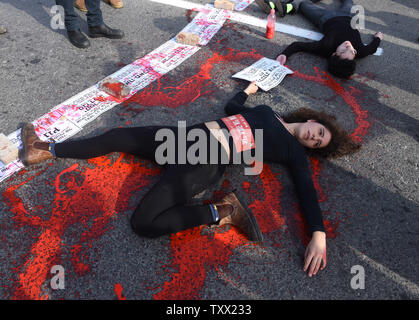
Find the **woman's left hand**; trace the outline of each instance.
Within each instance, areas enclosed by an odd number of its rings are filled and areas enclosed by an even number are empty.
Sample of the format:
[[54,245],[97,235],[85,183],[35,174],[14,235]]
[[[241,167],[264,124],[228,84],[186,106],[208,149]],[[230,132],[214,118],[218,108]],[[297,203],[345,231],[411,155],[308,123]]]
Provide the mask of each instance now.
[[326,266],[326,233],[319,231],[315,231],[311,240],[306,249],[305,256],[305,261],[303,270],[306,272],[307,271],[310,278],[313,274],[316,275],[319,270],[323,270]]

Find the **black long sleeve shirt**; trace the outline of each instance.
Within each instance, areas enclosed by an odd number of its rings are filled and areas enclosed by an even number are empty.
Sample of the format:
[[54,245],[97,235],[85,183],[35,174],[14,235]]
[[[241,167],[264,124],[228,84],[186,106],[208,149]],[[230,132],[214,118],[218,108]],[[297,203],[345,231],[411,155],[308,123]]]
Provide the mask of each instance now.
[[[264,160],[283,164],[289,168],[295,186],[299,202],[311,232],[318,231],[325,231],[322,216],[318,202],[317,194],[311,176],[311,172],[309,168],[308,159],[303,147],[300,143],[283,125],[276,116],[272,108],[266,105],[260,105],[253,108],[244,107],[244,104],[248,96],[245,92],[241,91],[230,100],[225,107],[225,112],[229,115],[241,114],[246,120],[251,128],[253,135],[255,135],[255,129],[263,129],[263,154]],[[216,120],[222,128],[227,128],[222,120]]]
[[355,59],[356,58],[362,58],[368,55],[371,55],[375,53],[380,43],[380,39],[376,37],[367,45],[363,44],[359,31],[351,27],[351,17],[345,16],[330,18],[324,25],[324,36],[321,40],[312,42],[295,42],[288,46],[281,54],[283,54],[288,58],[293,54],[300,51],[307,52],[328,58],[336,51],[337,47],[345,41],[350,41],[357,52]]

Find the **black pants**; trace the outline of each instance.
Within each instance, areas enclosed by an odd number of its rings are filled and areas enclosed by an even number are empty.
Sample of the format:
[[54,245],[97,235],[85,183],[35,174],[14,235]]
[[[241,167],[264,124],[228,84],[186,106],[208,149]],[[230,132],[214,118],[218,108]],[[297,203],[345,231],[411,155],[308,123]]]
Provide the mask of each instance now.
[[[73,4],[75,0],[56,0],[56,4],[63,6],[65,14],[65,26],[68,31],[74,31],[79,29],[79,17],[75,11]],[[92,27],[97,26],[103,24],[102,13],[100,7],[100,0],[85,0],[85,5],[88,11],[86,15],[87,17],[87,24]]]
[[[152,238],[167,234],[173,233],[193,227],[205,224],[210,224],[215,222],[211,207],[207,205],[186,205],[194,196],[218,181],[225,171],[227,164],[187,164],[167,164],[161,178],[143,198],[131,217],[131,225],[134,231],[139,235]],[[176,134],[177,127],[148,126],[149,127],[118,128],[96,137],[86,139],[55,144],[55,155],[60,158],[66,158],[87,159],[107,154],[113,152],[123,152],[149,159],[154,161],[156,149],[162,142],[155,140],[156,132],[164,127],[170,129]],[[209,132],[204,124],[187,127],[186,131],[196,128],[204,130],[210,139],[214,139],[219,145],[218,153],[223,151],[222,147]],[[187,142],[187,148],[194,143],[194,142]],[[179,148],[176,142],[176,150]]]

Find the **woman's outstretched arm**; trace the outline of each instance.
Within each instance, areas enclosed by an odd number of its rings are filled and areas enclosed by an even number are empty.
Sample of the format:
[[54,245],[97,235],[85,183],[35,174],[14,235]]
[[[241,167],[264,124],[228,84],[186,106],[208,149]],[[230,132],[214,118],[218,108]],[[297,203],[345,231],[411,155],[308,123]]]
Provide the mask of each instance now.
[[248,87],[244,90],[239,92],[231,99],[229,101],[225,107],[225,111],[227,115],[231,115],[238,114],[245,111],[249,110],[250,108],[244,106],[244,104],[247,99],[249,95],[255,93],[258,89],[258,88],[255,83],[256,82],[251,82]]

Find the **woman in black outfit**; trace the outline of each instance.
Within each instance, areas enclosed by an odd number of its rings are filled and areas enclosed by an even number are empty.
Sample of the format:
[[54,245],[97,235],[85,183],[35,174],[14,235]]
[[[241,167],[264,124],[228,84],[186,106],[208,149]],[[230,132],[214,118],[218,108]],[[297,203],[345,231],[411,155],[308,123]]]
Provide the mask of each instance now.
[[[295,42],[288,46],[276,59],[283,65],[289,57],[297,52],[307,52],[322,56],[328,59],[328,69],[331,74],[341,78],[348,78],[354,73],[356,65],[355,59],[362,58],[375,53],[383,37],[382,32],[377,32],[372,40],[368,45],[364,45],[361,39],[360,32],[352,27],[351,22],[355,14],[350,12],[353,6],[353,0],[342,0],[342,5],[336,10],[328,10],[312,3],[321,1],[319,0],[295,0],[291,1],[275,0],[276,8],[282,8],[288,5],[293,8],[289,13],[301,12],[304,16],[324,33],[324,37],[320,41],[306,42]],[[266,11],[271,9],[264,1],[258,1],[258,4]],[[286,9],[280,9],[285,13]]]
[[[326,265],[326,235],[315,189],[312,180],[305,148],[319,153],[324,156],[337,156],[354,152],[358,147],[335,122],[333,117],[325,113],[302,108],[282,118],[268,106],[262,105],[252,108],[245,107],[244,104],[249,94],[255,93],[259,88],[252,82],[245,90],[238,93],[229,101],[225,108],[228,117],[187,127],[187,133],[194,129],[199,129],[209,137],[206,159],[201,163],[190,163],[189,159],[183,164],[168,164],[161,178],[143,198],[131,217],[132,228],[139,235],[152,238],[206,224],[233,224],[251,240],[261,242],[262,236],[256,220],[252,214],[242,206],[234,193],[230,193],[219,202],[208,205],[185,205],[193,197],[221,179],[226,167],[232,163],[233,155],[243,154],[236,146],[235,139],[229,139],[222,131],[231,128],[231,120],[239,119],[251,128],[251,134],[253,138],[256,129],[263,129],[263,160],[281,163],[288,167],[294,181],[299,201],[309,226],[312,239],[306,250],[304,271],[310,266],[309,276],[317,273],[323,261],[322,270]],[[86,159],[104,155],[113,152],[124,152],[156,161],[156,153],[162,142],[156,140],[156,133],[162,129],[170,129],[176,134],[178,127],[152,126],[113,129],[99,136],[87,139],[53,144],[41,141],[37,136],[32,124],[24,124],[21,134],[23,145],[19,157],[25,165],[35,164],[54,157]],[[218,149],[215,163],[211,158],[214,154],[214,149],[208,148],[214,141]],[[177,136],[175,142],[176,160],[180,149]],[[196,142],[186,141],[186,150]]]

